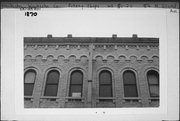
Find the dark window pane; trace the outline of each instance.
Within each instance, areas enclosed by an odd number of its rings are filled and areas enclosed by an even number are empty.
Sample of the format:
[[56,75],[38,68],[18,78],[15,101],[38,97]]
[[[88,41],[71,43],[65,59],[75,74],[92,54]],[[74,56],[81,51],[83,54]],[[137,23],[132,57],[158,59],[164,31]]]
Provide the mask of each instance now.
[[112,80],[111,76],[111,73],[107,71],[102,71],[100,74],[100,84],[111,84],[111,78]]
[[[82,92],[82,86],[80,85],[71,85],[70,89],[70,93],[69,96],[72,96],[72,93],[81,93]],[[81,95],[82,95],[83,94],[81,94]]]
[[45,93],[44,96],[57,96],[58,85],[46,85]]
[[83,79],[83,75],[82,72],[78,71],[74,71],[71,75],[71,84],[82,84]]
[[33,70],[29,70],[25,73],[24,82],[24,95],[27,96],[32,96],[34,85],[35,80],[36,76],[36,72]]
[[137,88],[136,85],[124,85],[124,89],[125,97],[137,97],[138,96],[137,92]]
[[31,70],[30,70],[26,72],[25,75],[25,83],[34,83],[36,75],[35,71]]
[[32,96],[34,85],[33,83],[28,83],[26,84],[25,82],[24,87],[24,95],[27,96]]
[[123,80],[124,84],[136,84],[136,80],[134,72],[130,71],[125,71],[123,75]]
[[154,74],[151,70],[150,73],[149,71],[147,75],[149,83],[150,84],[159,84],[159,77],[154,71]]
[[102,85],[104,86],[100,86],[99,95],[101,97],[112,97],[112,86],[110,85]]
[[150,96],[153,97],[159,97],[159,76],[158,72],[152,70],[148,72],[147,75],[149,86]]
[[150,88],[150,96],[153,97],[159,97],[159,86],[157,85],[152,85],[148,88]]
[[47,84],[58,84],[59,76],[59,72],[57,71],[53,71],[55,70],[51,71],[48,73],[47,80]]
[[78,96],[76,95],[81,96],[82,96],[82,91],[83,77],[83,73],[80,71],[75,71],[71,73],[70,82],[70,87],[69,96]]

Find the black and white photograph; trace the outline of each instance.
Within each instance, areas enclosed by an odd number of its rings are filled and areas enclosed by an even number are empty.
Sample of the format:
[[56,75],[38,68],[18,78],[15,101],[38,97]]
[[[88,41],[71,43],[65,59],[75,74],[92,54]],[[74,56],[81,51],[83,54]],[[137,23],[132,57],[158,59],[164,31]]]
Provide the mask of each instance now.
[[[159,89],[160,85],[159,78],[159,39],[162,33],[162,29],[163,24],[159,15],[150,11],[145,11],[142,13],[138,10],[132,12],[117,10],[114,11],[98,10],[95,13],[91,10],[86,10],[80,11],[75,9],[73,10],[55,11],[53,15],[47,17],[42,15],[51,14],[46,12],[36,18],[25,20],[25,25],[24,50],[24,107],[27,108],[110,108],[133,107],[159,107]],[[154,15],[154,20],[150,17]],[[43,33],[52,33],[45,35]],[[151,18],[151,22],[147,20]]]
[[53,37],[53,35],[47,35],[47,37],[25,37],[24,40],[24,105],[27,108],[100,108],[109,108],[132,107],[159,107],[159,38],[155,38],[139,37],[135,34],[130,37],[119,37],[115,34],[110,37],[74,37],[70,34],[65,37]]
[[[145,119],[154,120],[175,119],[177,118],[177,113],[173,114],[168,112],[178,112],[177,106],[178,78],[177,59],[178,41],[177,33],[179,30],[178,26],[176,9],[171,10],[158,8],[144,8],[136,7],[132,8],[102,7],[91,8],[85,7],[77,7],[82,4],[78,2],[76,7],[49,8],[43,8],[30,12],[27,10],[3,10],[1,14],[5,17],[2,22],[2,28],[4,28],[2,39],[2,64],[2,80],[2,97],[2,108],[6,111],[2,114],[5,118],[10,119],[7,112],[10,111],[10,116],[23,120],[29,119],[33,120],[38,119],[50,120],[52,119],[57,120],[62,119],[73,120],[76,116],[80,120],[97,120],[99,116],[105,121],[111,119],[115,121],[122,120],[141,120]],[[12,16],[13,20],[6,21],[9,16]],[[10,31],[13,36],[4,35]],[[92,3],[89,5],[99,5]],[[10,29],[12,25],[15,29]],[[8,76],[9,72],[13,76]]]

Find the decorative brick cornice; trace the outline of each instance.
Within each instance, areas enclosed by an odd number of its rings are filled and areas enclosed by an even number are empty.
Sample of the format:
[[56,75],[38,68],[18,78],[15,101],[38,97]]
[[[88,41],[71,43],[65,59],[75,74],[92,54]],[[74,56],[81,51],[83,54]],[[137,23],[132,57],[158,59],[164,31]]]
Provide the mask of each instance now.
[[149,43],[153,44],[151,43],[158,44],[159,42],[159,38],[143,38],[145,37],[141,38],[137,37],[138,38],[130,37],[118,37],[114,38],[108,37],[70,37],[72,38],[64,37],[54,37],[50,38],[46,37],[24,37],[24,42],[25,44],[30,43],[40,43],[38,44],[43,43],[50,44],[57,43],[55,44],[60,43],[58,44],[63,43],[71,44],[69,43],[75,44],[75,43],[79,44],[86,43],[108,43],[106,44],[111,43]]

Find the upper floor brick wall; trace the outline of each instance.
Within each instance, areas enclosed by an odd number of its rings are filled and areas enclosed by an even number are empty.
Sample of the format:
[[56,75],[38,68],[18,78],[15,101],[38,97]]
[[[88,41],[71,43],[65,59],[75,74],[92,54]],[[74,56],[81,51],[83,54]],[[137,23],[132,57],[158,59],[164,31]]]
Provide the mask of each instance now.
[[93,54],[92,52],[93,59],[101,58],[105,60],[112,58],[114,60],[118,60],[123,57],[127,60],[134,58],[138,60],[142,60],[143,58],[147,58],[147,60],[151,60],[158,57],[159,55],[159,39],[157,38],[138,38],[134,35],[136,37],[128,38],[103,38],[77,37],[66,37],[68,38],[56,37],[41,37],[37,38],[29,37],[24,38],[24,54],[25,59],[31,58],[32,59],[46,59],[48,60],[49,58],[56,59],[62,58],[67,59],[71,59],[69,58],[74,57],[76,59],[80,59],[84,57],[89,57],[89,48],[90,44],[93,44]]

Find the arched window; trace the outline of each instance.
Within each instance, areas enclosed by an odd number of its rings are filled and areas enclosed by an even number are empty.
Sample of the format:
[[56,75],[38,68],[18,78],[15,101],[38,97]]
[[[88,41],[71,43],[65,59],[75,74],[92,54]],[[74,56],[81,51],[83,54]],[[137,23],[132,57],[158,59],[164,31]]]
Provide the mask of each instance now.
[[110,72],[106,70],[102,71],[101,70],[99,77],[99,96],[102,97],[112,97],[112,76]]
[[29,70],[25,72],[24,79],[24,95],[27,96],[32,96],[33,91],[34,87],[34,85],[36,77],[36,72],[33,70]]
[[137,88],[136,82],[136,78],[134,72],[129,70],[128,70],[124,72],[123,75],[124,90],[124,96],[127,97],[138,97]]
[[60,74],[59,73],[57,70],[50,70],[52,71],[48,72],[46,82],[45,91],[44,96],[57,96],[58,87],[59,79]]
[[148,70],[147,77],[149,86],[150,96],[153,97],[159,97],[159,76],[158,72],[151,70],[149,72]]
[[81,97],[82,95],[83,80],[83,73],[81,71],[77,70],[75,72],[74,70],[71,74],[70,79],[70,83],[69,96],[72,97]]

